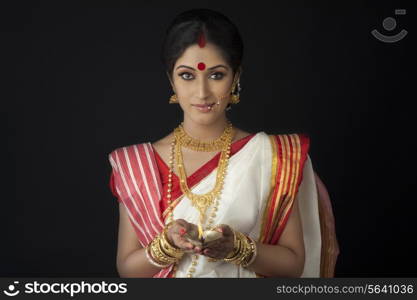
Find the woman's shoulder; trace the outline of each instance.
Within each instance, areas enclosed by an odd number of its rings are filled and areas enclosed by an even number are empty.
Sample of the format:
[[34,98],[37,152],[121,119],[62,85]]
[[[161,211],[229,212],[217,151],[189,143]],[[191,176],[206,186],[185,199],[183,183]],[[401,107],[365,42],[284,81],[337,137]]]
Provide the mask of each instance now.
[[172,133],[171,133],[166,136],[165,136],[160,139],[153,142],[150,141],[146,142],[140,142],[133,144],[129,144],[123,145],[113,149],[111,153],[115,152],[119,152],[127,150],[129,151],[129,150],[137,148],[142,148],[147,147],[145,148],[152,147],[159,149],[157,148],[162,148],[170,145],[172,141]]
[[170,145],[173,139],[173,134],[171,131],[171,133],[153,142],[151,142],[152,146],[154,146],[158,147]]
[[173,134],[171,131],[171,133],[153,142],[151,142],[152,148],[153,146],[156,150],[160,150],[162,151],[165,149],[169,149],[171,144],[173,140]]
[[310,143],[310,137],[307,133],[301,132],[294,132],[290,133],[280,133],[268,134],[269,136],[274,137],[281,141],[284,140],[296,140],[301,141],[299,142],[303,144],[306,143]]
[[251,135],[254,135],[254,133],[251,133],[238,128],[235,128],[235,134],[233,140],[234,141],[236,141],[242,139]]
[[151,143],[150,144],[153,149],[152,150],[161,157],[164,161],[168,161],[168,159],[170,155],[171,148],[171,144],[173,140],[173,134],[171,131],[171,133]]
[[153,143],[147,142],[137,142],[139,143],[132,144],[128,144],[114,148],[108,155],[110,160],[114,159],[118,156],[123,156],[127,154],[130,155],[136,155],[136,153],[147,153],[152,152]]
[[311,144],[310,137],[307,133],[301,132],[292,132],[294,133],[289,133],[271,134],[267,135],[270,137],[271,143],[275,145],[274,149],[279,153],[283,152],[290,153],[299,153],[295,156],[301,156],[302,160],[307,159]]

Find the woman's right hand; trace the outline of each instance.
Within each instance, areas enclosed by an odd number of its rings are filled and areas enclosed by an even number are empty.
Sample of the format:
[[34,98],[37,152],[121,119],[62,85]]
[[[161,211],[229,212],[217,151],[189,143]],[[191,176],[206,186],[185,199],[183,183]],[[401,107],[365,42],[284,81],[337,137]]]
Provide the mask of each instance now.
[[172,245],[183,250],[184,251],[190,253],[196,253],[201,254],[202,249],[199,247],[194,245],[186,239],[186,236],[197,240],[198,236],[198,229],[197,225],[188,222],[183,219],[178,219],[173,221],[167,230],[167,234],[168,242]]

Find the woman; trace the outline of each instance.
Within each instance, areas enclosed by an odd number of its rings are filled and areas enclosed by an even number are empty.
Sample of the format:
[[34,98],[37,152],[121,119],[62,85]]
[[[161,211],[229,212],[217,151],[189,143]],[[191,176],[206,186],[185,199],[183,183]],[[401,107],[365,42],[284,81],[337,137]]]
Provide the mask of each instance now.
[[[174,94],[169,102],[179,104],[183,111],[183,122],[167,136],[153,143],[145,143],[118,148],[108,156],[113,169],[110,182],[112,191],[119,201],[120,220],[118,241],[117,268],[121,277],[298,277],[332,276],[335,261],[329,261],[328,249],[336,245],[330,245],[323,251],[323,235],[333,231],[323,230],[323,224],[333,224],[319,218],[320,205],[317,197],[316,180],[308,154],[309,138],[302,134],[267,135],[263,132],[249,133],[233,126],[227,119],[226,111],[239,102],[241,66],[243,51],[243,43],[236,27],[222,14],[206,9],[199,9],[181,13],[169,27],[163,49],[162,56]],[[331,217],[331,207],[327,206],[326,215]]]

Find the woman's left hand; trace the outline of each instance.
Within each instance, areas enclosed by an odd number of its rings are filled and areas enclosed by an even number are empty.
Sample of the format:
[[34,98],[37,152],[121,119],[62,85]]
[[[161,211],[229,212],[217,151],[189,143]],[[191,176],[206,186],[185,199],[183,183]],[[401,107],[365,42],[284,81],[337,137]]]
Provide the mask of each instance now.
[[226,257],[231,253],[234,248],[234,233],[230,226],[223,224],[216,226],[215,230],[222,233],[221,237],[213,241],[204,244],[203,251],[202,249],[202,254],[211,258],[222,259]]

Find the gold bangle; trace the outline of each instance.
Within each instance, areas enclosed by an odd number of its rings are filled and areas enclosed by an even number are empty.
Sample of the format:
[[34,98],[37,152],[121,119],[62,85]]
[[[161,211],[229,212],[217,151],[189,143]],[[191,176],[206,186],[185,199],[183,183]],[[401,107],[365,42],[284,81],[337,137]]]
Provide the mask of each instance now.
[[145,252],[147,260],[153,265],[160,268],[166,268],[170,266],[170,264],[161,264],[156,261],[152,256],[150,246],[149,248],[149,244],[145,249]]
[[245,245],[245,249],[244,253],[241,258],[239,262],[240,265],[244,266],[246,263],[246,262],[250,257],[252,252],[251,250],[251,246],[249,242],[247,237],[245,235],[244,237]]
[[233,230],[234,240],[234,246],[233,248],[230,252],[226,257],[226,259],[231,259],[237,255],[239,253],[240,249],[241,246],[240,241],[238,237],[238,232],[234,231]]
[[163,251],[160,244],[160,240],[159,239],[157,243],[155,243],[155,250],[159,259],[160,260],[167,263],[173,263],[177,261],[178,260],[174,257],[170,256],[163,252]]
[[156,261],[161,264],[171,264],[177,262],[177,258],[169,256],[162,251],[160,244],[160,235],[159,235],[151,242],[150,247],[150,252],[155,261]]
[[237,236],[236,232],[232,232],[234,233],[234,244],[233,248],[230,252],[226,257],[217,259],[215,258],[208,258],[208,261],[211,262],[216,262],[222,260],[226,262],[232,262],[237,258],[240,251],[241,245],[240,241],[237,237]]
[[162,251],[167,255],[175,258],[179,260],[180,259],[181,259],[184,254],[184,251],[181,249],[174,246],[168,241],[167,234],[166,230],[164,230],[160,238],[160,243]]
[[252,259],[257,246],[251,241],[254,241],[242,233],[235,231],[235,248],[232,254],[231,254],[223,260],[237,265],[241,265],[244,267],[248,265],[253,262]]
[[255,242],[252,238],[248,237],[247,238],[249,239],[251,248],[251,255],[247,257],[249,258],[242,264],[243,265],[241,266],[246,268],[252,264],[255,260],[257,256],[257,246]]
[[235,261],[234,263],[238,265],[241,265],[249,254],[248,248],[250,247],[247,239],[246,236],[239,232],[241,245],[241,250],[239,254],[239,256]]
[[240,241],[237,241],[237,243],[232,252],[225,258],[223,259],[227,262],[231,262],[235,260],[239,257],[242,247]]
[[225,259],[224,257],[224,261],[234,263],[238,260],[242,253],[243,249],[243,245],[240,232],[236,231],[234,231],[234,247],[233,252],[231,252]]

